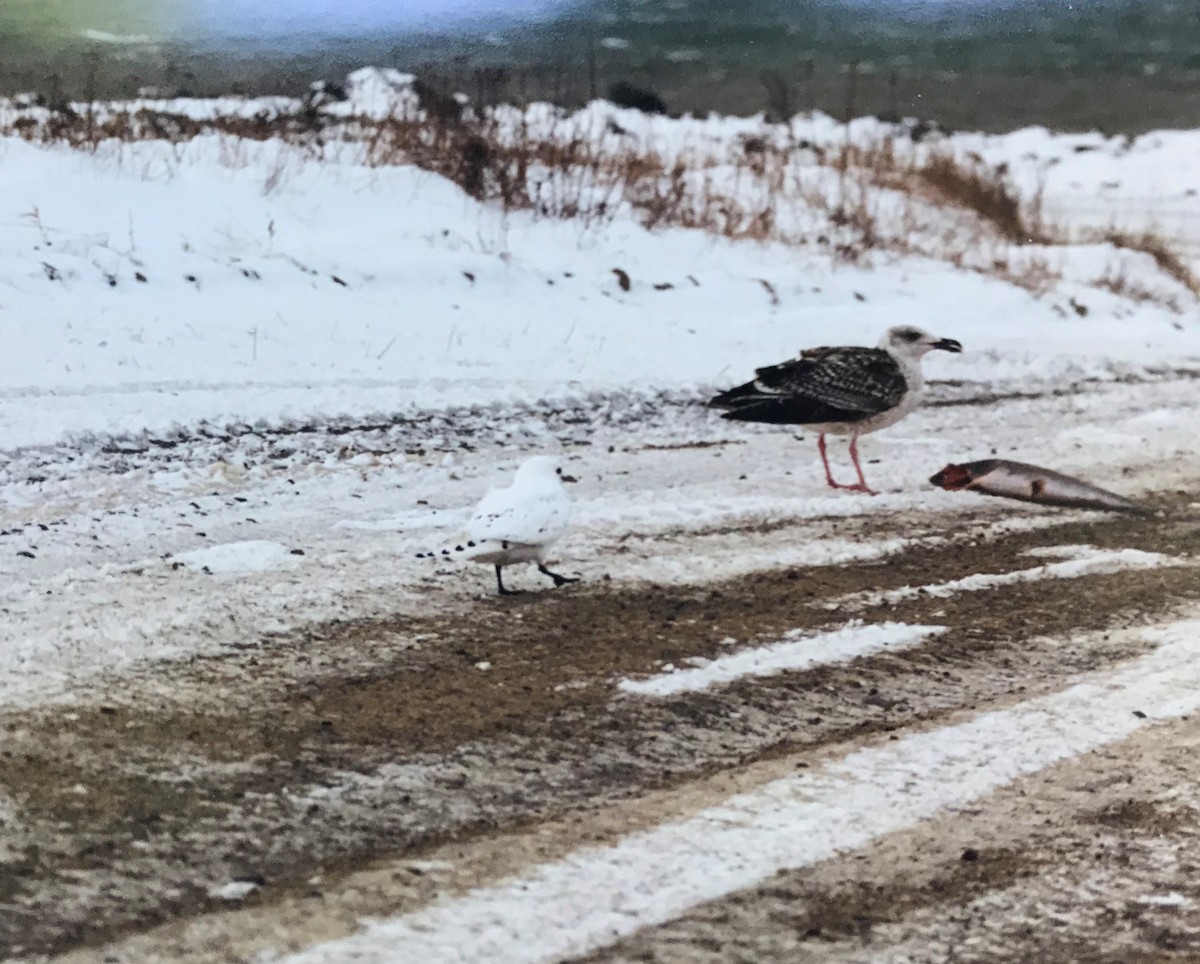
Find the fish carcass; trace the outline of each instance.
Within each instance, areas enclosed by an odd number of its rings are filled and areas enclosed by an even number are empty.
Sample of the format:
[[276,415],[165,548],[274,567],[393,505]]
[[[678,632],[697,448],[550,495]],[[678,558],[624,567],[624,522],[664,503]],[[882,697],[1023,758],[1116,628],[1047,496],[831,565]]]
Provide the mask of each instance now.
[[1119,495],[1069,476],[1031,464],[999,459],[988,459],[964,464],[949,464],[929,479],[932,484],[949,491],[966,490],[1045,505],[1124,512],[1151,516],[1150,510]]

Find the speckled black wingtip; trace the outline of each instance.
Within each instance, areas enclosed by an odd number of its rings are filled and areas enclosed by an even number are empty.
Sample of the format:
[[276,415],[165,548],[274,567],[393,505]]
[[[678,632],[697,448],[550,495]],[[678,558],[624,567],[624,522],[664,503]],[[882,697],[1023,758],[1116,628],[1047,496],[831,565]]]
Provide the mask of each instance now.
[[473,540],[469,540],[464,544],[458,544],[452,547],[446,547],[439,550],[425,551],[415,553],[415,557],[419,559],[427,558],[431,559],[441,557],[447,557],[451,556],[455,553],[465,552],[468,548],[473,548],[480,544]]

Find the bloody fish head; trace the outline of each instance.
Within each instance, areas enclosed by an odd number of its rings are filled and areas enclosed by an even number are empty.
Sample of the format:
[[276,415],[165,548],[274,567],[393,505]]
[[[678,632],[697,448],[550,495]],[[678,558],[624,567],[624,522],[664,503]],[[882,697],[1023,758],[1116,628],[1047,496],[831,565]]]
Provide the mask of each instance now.
[[967,487],[973,480],[973,474],[965,466],[954,464],[949,464],[929,479],[930,483],[948,491],[955,491]]

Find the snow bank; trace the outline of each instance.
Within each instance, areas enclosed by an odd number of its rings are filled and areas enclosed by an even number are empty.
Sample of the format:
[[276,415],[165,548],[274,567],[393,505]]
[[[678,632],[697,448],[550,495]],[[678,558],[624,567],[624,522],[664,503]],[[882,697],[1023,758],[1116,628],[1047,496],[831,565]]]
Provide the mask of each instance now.
[[[5,184],[0,200],[0,450],[55,443],[76,432],[123,434],[212,420],[279,422],[470,404],[511,404],[592,391],[703,389],[745,377],[755,367],[821,342],[873,343],[889,324],[909,321],[963,341],[966,354],[929,363],[929,377],[983,385],[1111,379],[1200,363],[1200,330],[1191,316],[1133,295],[1155,289],[1189,303],[1146,255],[1120,254],[1106,244],[1039,251],[1053,276],[1040,296],[1004,280],[924,258],[880,254],[851,267],[821,248],[720,239],[696,230],[645,230],[628,211],[588,224],[482,205],[440,177],[410,166],[366,167],[359,151],[211,133],[185,143],[105,143],[88,152],[0,137]],[[1047,204],[1091,203],[1116,178],[1131,197],[1153,194],[1181,203],[1191,189],[1170,164],[1200,146],[1197,132],[1151,135],[1132,142],[1031,130],[1005,136],[957,135],[941,142],[1009,168],[1023,191],[1044,191]],[[703,157],[716,178],[752,137],[807,143],[814,152],[897,132],[875,119],[844,125],[817,114],[772,127],[759,118],[652,118],[597,102],[572,115],[544,104],[498,112],[499,123],[621,139],[670,156]],[[319,108],[330,116],[387,116],[418,104],[411,74],[368,67],[349,76],[342,99]],[[298,99],[140,100],[104,110],[150,108],[196,116],[278,114],[302,109]],[[1095,286],[1118,258],[1138,288],[1133,294]],[[19,111],[43,111],[0,104],[0,125]]]

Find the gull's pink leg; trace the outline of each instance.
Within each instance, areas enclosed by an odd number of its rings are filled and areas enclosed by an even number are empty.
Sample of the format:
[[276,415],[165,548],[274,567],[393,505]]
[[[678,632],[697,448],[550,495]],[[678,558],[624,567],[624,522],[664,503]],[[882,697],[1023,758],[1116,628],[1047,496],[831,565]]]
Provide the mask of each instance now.
[[843,488],[832,477],[827,455],[825,436],[823,433],[818,436],[818,446],[823,462],[826,480],[828,487],[835,489]]
[[876,495],[877,493],[870,489],[866,482],[859,459],[857,448],[857,436],[853,436],[850,445],[849,449],[854,466],[857,472],[859,481],[857,485],[845,487],[855,491],[859,491],[867,494]]

